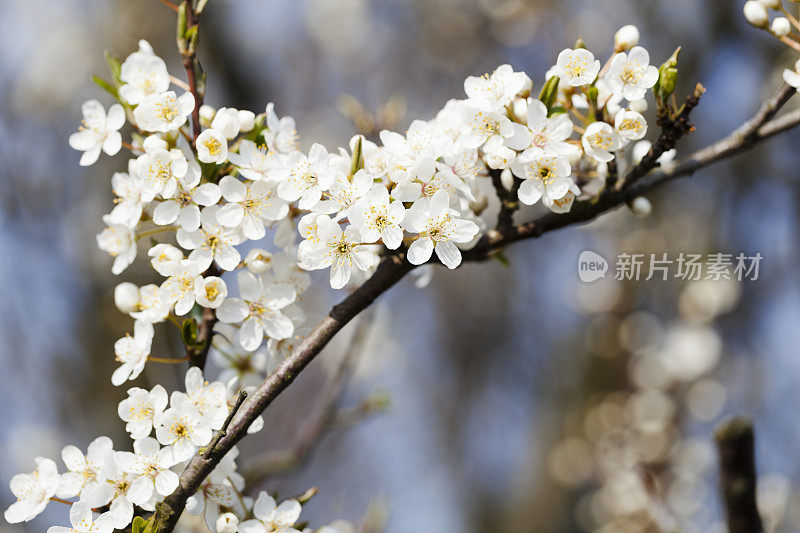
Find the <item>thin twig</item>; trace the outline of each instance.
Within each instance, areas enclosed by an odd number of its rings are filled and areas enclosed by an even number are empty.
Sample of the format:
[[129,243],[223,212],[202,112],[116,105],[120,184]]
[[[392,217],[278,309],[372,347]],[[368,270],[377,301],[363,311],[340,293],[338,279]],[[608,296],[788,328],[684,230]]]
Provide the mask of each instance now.
[[174,4],[168,0],[159,0],[161,3],[168,7],[172,10],[176,12],[180,11],[179,10],[178,6]]
[[248,395],[245,390],[241,390],[238,395],[236,400],[221,428],[203,452],[205,454],[211,454],[218,443],[226,434],[228,428],[234,416],[244,402]]
[[726,511],[729,533],[759,533],[763,531],[763,526],[756,502],[756,490],[757,480],[754,455],[754,434],[752,422],[744,418],[736,418],[719,427],[714,435],[719,453],[720,479],[720,486]]
[[519,208],[518,191],[521,184],[521,180],[512,178],[511,188],[507,189],[502,182],[502,170],[496,169],[490,169],[489,174],[494,188],[500,204],[500,208],[497,219],[496,230],[502,232],[507,231],[513,227],[513,216],[515,211]]

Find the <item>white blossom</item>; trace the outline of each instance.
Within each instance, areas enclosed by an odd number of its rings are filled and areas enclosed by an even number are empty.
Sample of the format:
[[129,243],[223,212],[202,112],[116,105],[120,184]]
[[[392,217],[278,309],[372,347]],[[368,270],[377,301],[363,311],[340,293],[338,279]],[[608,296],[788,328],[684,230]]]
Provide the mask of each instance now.
[[620,140],[619,136],[612,126],[604,122],[594,122],[587,127],[582,139],[582,144],[585,154],[590,157],[599,162],[609,162],[615,158],[612,153],[620,148]]
[[157,420],[166,408],[168,403],[168,396],[166,390],[160,385],[155,385],[151,391],[139,388],[132,388],[127,391],[128,397],[122,400],[118,406],[118,415],[126,424],[126,430],[134,441],[150,435]]
[[238,153],[229,152],[228,157],[229,161],[238,167],[240,175],[251,180],[271,180],[275,182],[283,181],[289,174],[289,168],[284,165],[277,151],[265,145],[257,145],[252,141],[244,139],[240,142]]
[[131,228],[135,228],[141,218],[145,202],[143,198],[143,186],[141,178],[135,173],[136,167],[135,160],[132,159],[129,165],[129,173],[119,172],[113,174],[112,179],[112,190],[117,197],[115,206],[107,218],[111,223],[123,225]]
[[241,129],[240,112],[234,108],[223,107],[217,111],[211,123],[211,128],[219,133],[228,140],[232,140],[237,136]]
[[609,88],[613,94],[622,96],[629,101],[638,100],[644,97],[647,90],[654,86],[658,79],[658,68],[649,64],[649,53],[643,47],[637,46],[631,49],[629,53],[621,52],[617,54],[612,58],[608,71],[604,77]]
[[107,456],[113,449],[113,444],[110,438],[106,436],[102,436],[93,440],[89,445],[85,456],[76,446],[68,445],[62,449],[62,459],[68,471],[60,475],[59,484],[56,494],[59,498],[69,498],[79,495],[82,501],[96,489],[96,485],[102,482],[101,470]]
[[194,231],[189,231],[179,228],[176,235],[178,243],[185,249],[190,250],[189,259],[197,263],[201,271],[207,270],[213,261],[223,270],[231,271],[237,267],[241,258],[240,254],[234,246],[240,244],[243,240],[241,233],[237,230],[225,227],[218,222],[217,215],[219,207],[215,205],[204,208],[201,213],[201,227]]
[[237,277],[239,288],[240,298],[227,298],[217,311],[217,316],[221,322],[232,324],[243,322],[239,334],[239,341],[246,350],[255,350],[261,344],[264,335],[273,338],[282,339],[291,336],[294,330],[294,325],[290,319],[280,311],[296,300],[296,291],[289,284],[267,284],[262,276],[257,276],[247,271],[241,271]]
[[400,225],[405,215],[405,208],[400,201],[390,201],[389,194],[386,188],[382,186],[376,186],[349,211],[350,222],[358,229],[364,242],[373,242],[381,238],[388,249],[395,250],[402,244],[403,230]]
[[515,175],[523,179],[518,192],[518,196],[521,202],[527,205],[533,205],[541,199],[544,205],[548,207],[553,206],[553,201],[562,198],[569,190],[572,181],[569,177],[571,170],[569,162],[564,158],[548,155],[541,155],[528,162],[512,164],[512,170]]
[[169,277],[162,284],[159,290],[158,297],[163,301],[175,305],[175,315],[182,316],[190,311],[196,301],[197,287],[202,286],[203,280],[200,274],[201,270],[200,266],[190,258],[165,265],[164,270]]
[[179,481],[178,475],[169,469],[176,464],[171,448],[161,448],[158,441],[150,436],[133,441],[133,452],[117,452],[116,459],[121,469],[132,476],[132,481],[127,493],[127,499],[132,503],[148,511],[154,511],[153,499],[169,495],[177,488]]
[[100,102],[96,100],[91,100],[84,103],[82,107],[83,120],[78,132],[72,134],[69,138],[69,144],[73,149],[85,152],[80,158],[80,166],[87,166],[96,162],[101,151],[113,156],[120,151],[122,139],[118,130],[122,127],[125,121],[125,115],[124,110],[120,104],[112,104],[107,113]]
[[301,513],[301,504],[296,500],[292,499],[286,500],[277,505],[275,499],[262,491],[254,503],[253,514],[255,518],[241,523],[239,527],[239,533],[263,533],[267,532],[282,533],[300,533],[293,526],[299,518]]
[[197,154],[198,159],[204,163],[211,163],[220,164],[227,160],[228,154],[227,138],[223,132],[216,130],[212,128],[202,131],[196,140]]
[[75,503],[71,506],[69,516],[72,527],[53,526],[47,529],[47,533],[112,533],[114,529],[114,521],[110,512],[102,513],[95,519],[91,508],[84,502],[80,501]]
[[123,83],[119,88],[119,94],[121,98],[131,105],[137,105],[147,96],[162,93],[168,90],[170,81],[166,65],[163,59],[155,55],[152,48],[146,40],[139,40],[139,51],[130,54],[122,64],[120,72],[120,79]]
[[35,457],[36,468],[31,474],[18,474],[12,477],[10,483],[11,491],[17,499],[4,513],[5,518],[10,524],[30,521],[43,511],[58,488],[59,482],[59,476],[55,462],[48,458]]
[[524,72],[514,72],[510,65],[505,64],[498,67],[491,75],[487,74],[480,77],[469,77],[465,80],[464,88],[467,95],[469,104],[486,111],[497,111],[501,110],[510,103],[514,96],[521,92],[531,81]]
[[119,386],[127,380],[132,380],[139,376],[143,369],[150,352],[154,332],[152,324],[138,319],[134,324],[134,335],[121,338],[114,345],[116,360],[123,364],[112,373],[112,384]]
[[570,86],[577,87],[590,84],[595,80],[601,68],[600,61],[595,59],[592,53],[584,48],[577,49],[565,49],[559,54],[556,67],[560,80],[569,84]]
[[171,446],[173,457],[176,462],[188,460],[195,452],[196,448],[208,444],[212,436],[212,430],[202,419],[197,409],[186,395],[173,393],[170,403],[170,408],[166,410],[160,418],[159,425],[156,429],[156,437],[162,445]]
[[194,97],[189,91],[178,97],[174,91],[167,91],[162,93],[152,94],[145,96],[134,110],[133,115],[137,125],[143,130],[153,132],[167,132],[175,130],[184,124],[196,105]]
[[260,240],[266,233],[265,223],[272,222],[286,217],[289,211],[288,204],[278,196],[274,185],[266,181],[261,180],[245,184],[232,176],[224,176],[220,181],[220,188],[223,196],[228,203],[220,208],[216,213],[216,220],[225,227],[239,229],[244,237],[253,240]]
[[[143,199],[148,202],[160,194],[164,198],[170,198],[175,194],[178,187],[179,179],[184,178],[190,170],[190,166],[184,153],[179,149],[173,149],[168,151],[164,149],[154,149],[138,157],[136,162],[137,170],[142,180]],[[194,176],[190,176],[187,180],[194,181]],[[197,172],[194,167],[191,172]]]
[[296,151],[289,155],[288,164],[290,171],[288,177],[280,182],[277,189],[279,197],[287,202],[291,202],[299,200],[298,205],[301,209],[310,209],[321,199],[322,193],[330,187],[334,180],[334,176],[329,168],[329,155],[326,149],[320,144],[314,144],[311,148],[308,156]]
[[222,278],[215,276],[210,276],[205,278],[199,283],[195,285],[195,297],[198,304],[204,307],[215,309],[219,307],[224,301],[228,295],[228,291],[226,283]]
[[136,238],[133,229],[124,225],[110,223],[107,214],[103,219],[108,225],[101,233],[96,236],[96,240],[99,248],[106,252],[114,258],[112,269],[113,274],[118,275],[128,267],[135,259],[137,252]]
[[577,147],[567,142],[573,131],[573,123],[567,114],[559,114],[549,118],[547,108],[540,100],[532,100],[528,106],[526,125],[514,124],[515,133],[513,138],[506,140],[506,145],[515,150],[523,150],[520,157],[524,162],[542,154],[561,155],[571,155],[578,151]]
[[297,149],[298,136],[293,117],[285,117],[279,118],[275,112],[273,102],[266,105],[266,128],[263,133],[263,135],[269,147],[280,153],[289,153]]
[[329,221],[318,229],[319,245],[308,250],[303,257],[302,268],[309,270],[315,270],[330,267],[330,281],[332,288],[337,289],[343,288],[350,279],[353,267],[361,271],[365,271],[375,265],[375,257],[363,243],[360,233],[355,226],[349,225],[344,231],[335,221]]
[[200,206],[209,206],[217,204],[221,196],[220,187],[214,183],[206,183],[200,184],[201,176],[201,171],[197,163],[191,162],[184,176],[176,179],[177,186],[173,194],[162,202],[158,203],[153,213],[153,222],[159,225],[171,224],[177,220],[180,227],[187,231],[195,231],[201,226]]
[[647,123],[644,117],[639,113],[635,111],[622,109],[617,113],[614,120],[615,128],[620,137],[626,142],[640,140],[647,134]]
[[438,191],[431,199],[423,198],[417,200],[407,212],[402,225],[408,232],[420,234],[410,246],[408,252],[408,260],[413,264],[417,265],[427,262],[435,250],[438,258],[450,269],[456,268],[461,262],[461,254],[455,243],[467,243],[480,231],[478,225],[469,220],[454,217],[451,213],[449,208],[450,196],[444,191]]

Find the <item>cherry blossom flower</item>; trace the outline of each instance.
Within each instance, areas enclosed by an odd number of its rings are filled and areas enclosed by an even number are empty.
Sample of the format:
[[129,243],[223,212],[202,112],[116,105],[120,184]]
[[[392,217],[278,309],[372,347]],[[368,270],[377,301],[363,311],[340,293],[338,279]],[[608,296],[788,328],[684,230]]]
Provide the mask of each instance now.
[[142,190],[143,187],[141,178],[135,172],[136,169],[135,160],[131,160],[128,173],[122,172],[114,173],[112,177],[112,189],[117,198],[115,207],[108,216],[108,220],[114,224],[124,225],[131,228],[135,228],[141,218],[144,204]]
[[72,134],[69,138],[69,146],[76,150],[83,151],[79,164],[83,166],[89,166],[97,161],[101,150],[111,156],[115,155],[120,151],[122,139],[118,130],[122,127],[125,121],[125,115],[123,107],[119,104],[112,104],[107,113],[100,102],[96,100],[91,100],[84,103],[82,107],[83,120],[78,132]]
[[573,155],[579,150],[575,146],[565,141],[572,135],[574,125],[567,114],[560,114],[548,118],[547,108],[540,100],[532,100],[528,106],[526,125],[514,124],[515,133],[513,138],[506,140],[506,145],[515,150],[524,150],[520,156],[523,161],[531,159],[541,154],[564,155]]
[[211,129],[219,133],[228,140],[234,139],[240,131],[241,126],[240,113],[237,109],[224,107],[217,111],[211,123]]
[[197,263],[201,271],[206,270],[214,260],[222,270],[232,271],[237,267],[241,259],[240,253],[233,247],[243,242],[243,237],[238,230],[225,227],[218,222],[217,217],[219,206],[207,206],[201,213],[201,227],[194,231],[189,231],[179,228],[177,232],[177,242],[184,248],[191,251],[188,259]]
[[265,222],[272,222],[286,217],[289,211],[288,204],[277,195],[274,185],[266,181],[256,181],[246,185],[232,176],[224,176],[220,181],[220,188],[223,196],[228,203],[220,208],[216,213],[216,219],[222,225],[229,228],[239,228],[244,237],[253,240],[258,240],[264,237],[266,230]]
[[[214,430],[220,430],[228,414],[228,407],[226,401],[226,387],[220,380],[209,383],[205,381],[201,369],[192,366],[187,372],[185,378],[185,395],[197,410],[203,422]],[[173,403],[175,396],[184,394],[176,392],[173,396]]]
[[464,88],[467,95],[469,104],[486,111],[500,111],[519,93],[531,82],[524,72],[514,72],[510,65],[505,64],[498,67],[491,75],[487,74],[480,77],[469,77],[465,80]]
[[622,109],[616,114],[614,122],[616,131],[625,142],[640,140],[647,134],[647,123],[644,117],[639,113],[635,111]]
[[618,50],[622,51],[629,50],[638,44],[640,39],[640,33],[638,29],[635,25],[625,25],[618,30],[614,35],[615,47]]
[[564,158],[548,155],[541,155],[526,163],[518,162],[511,166],[513,173],[523,179],[518,192],[518,196],[521,202],[527,205],[533,205],[541,199],[544,205],[548,207],[552,206],[554,200],[561,198],[569,191],[571,181],[569,177],[571,170],[569,162]]
[[228,152],[227,139],[223,132],[217,130],[213,129],[207,129],[200,133],[196,140],[197,154],[198,159],[204,163],[211,163],[220,164],[227,160]]
[[654,86],[658,79],[658,68],[649,64],[649,53],[643,47],[637,46],[631,49],[629,53],[621,52],[617,54],[612,58],[608,71],[604,77],[612,94],[620,95],[629,101],[638,100],[644,97],[647,90]]
[[96,240],[99,248],[106,252],[114,258],[112,269],[113,274],[118,275],[128,267],[135,259],[137,253],[136,238],[133,229],[124,225],[111,223],[107,214],[103,219],[109,226],[96,236]]
[[85,502],[93,508],[103,507],[109,504],[109,512],[113,519],[115,529],[122,529],[132,522],[133,514],[133,503],[129,500],[128,495],[134,479],[132,475],[124,471],[119,462],[119,456],[121,452],[111,451],[107,453],[100,472],[104,478],[102,482],[94,486],[92,491],[88,491]]
[[585,154],[599,162],[609,162],[614,159],[613,152],[619,149],[621,145],[619,136],[612,126],[604,122],[594,122],[587,127],[582,139],[582,144]]
[[169,269],[177,263],[184,259],[184,255],[182,251],[173,245],[166,243],[160,243],[149,249],[148,254],[151,258],[151,264],[154,270],[163,276],[169,276]]
[[301,513],[301,504],[296,500],[292,499],[286,500],[277,505],[275,499],[262,491],[254,503],[253,512],[255,518],[241,523],[239,527],[239,533],[263,533],[267,532],[282,533],[299,533],[299,531],[292,527],[297,521]]
[[283,181],[289,174],[289,169],[280,160],[278,152],[270,148],[266,145],[256,145],[255,142],[245,139],[240,142],[238,153],[229,152],[228,157],[229,161],[239,168],[239,173],[244,177],[251,180],[271,180],[275,182]]
[[258,384],[262,379],[267,370],[268,358],[264,351],[247,351],[240,343],[238,339],[238,328],[229,324],[219,322],[214,327],[215,333],[210,354],[212,360],[221,370],[218,380],[224,383],[234,380],[243,387]]
[[166,390],[160,385],[155,385],[151,391],[139,388],[132,388],[127,391],[128,397],[122,400],[118,406],[118,415],[126,423],[126,430],[134,441],[150,435],[157,420],[166,408],[168,403],[168,396]]
[[409,232],[420,234],[410,246],[408,252],[408,260],[413,264],[418,265],[428,261],[435,249],[438,258],[450,269],[456,268],[461,262],[461,254],[455,243],[467,243],[480,231],[478,225],[469,220],[453,217],[449,208],[450,196],[444,191],[438,191],[431,199],[423,198],[417,200],[407,212],[402,226]]
[[175,305],[175,315],[182,316],[189,312],[196,301],[197,287],[202,286],[203,280],[200,275],[201,269],[197,263],[190,259],[185,259],[178,262],[165,265],[164,270],[169,276],[162,284],[159,290],[158,297],[163,301]]
[[132,380],[139,376],[143,369],[150,353],[154,330],[151,323],[138,320],[134,324],[134,336],[129,335],[118,340],[114,346],[116,359],[123,364],[113,372],[111,380],[116,387],[128,380]]
[[583,48],[577,49],[565,49],[559,54],[556,67],[560,80],[569,84],[570,86],[577,87],[590,84],[595,80],[600,70],[601,65],[599,60],[595,60],[594,56],[590,51]]
[[381,238],[388,249],[397,249],[402,243],[403,231],[400,225],[405,215],[405,209],[401,201],[390,202],[389,193],[385,187],[380,186],[374,188],[349,211],[350,222],[360,231],[362,239],[366,242],[373,242]]
[[334,177],[329,168],[329,155],[326,149],[320,144],[313,144],[307,157],[298,151],[289,155],[288,166],[290,170],[288,177],[280,182],[277,189],[279,197],[288,202],[299,200],[298,205],[301,209],[309,209],[321,199],[322,193],[328,189],[334,181]]
[[279,118],[275,112],[273,102],[266,105],[266,129],[263,133],[265,139],[269,147],[281,153],[289,153],[297,149],[298,136],[293,117],[285,117]]
[[156,429],[156,436],[161,445],[170,445],[175,462],[187,461],[193,455],[197,447],[205,446],[211,440],[212,430],[202,419],[200,413],[186,395],[172,393],[170,408],[165,411],[159,420],[159,425]]
[[321,201],[312,208],[315,212],[328,214],[333,213],[339,213],[340,218],[347,216],[349,208],[358,200],[368,193],[372,186],[375,180],[375,176],[363,169],[359,169],[352,177],[345,174],[340,174],[330,187],[326,194],[326,198]]
[[579,187],[570,178],[569,183],[569,190],[563,197],[552,200],[552,205],[547,206],[553,213],[565,213],[570,211],[575,199],[579,196],[581,192]]
[[155,323],[164,321],[168,316],[172,306],[171,304],[162,300],[159,295],[159,286],[152,284],[139,287],[139,300],[136,310],[130,313],[131,317],[137,320],[150,323]]
[[163,59],[155,55],[151,46],[146,40],[140,40],[138,51],[130,54],[122,64],[120,72],[120,79],[123,83],[119,88],[119,94],[121,98],[131,105],[138,105],[146,96],[163,93],[168,90],[170,81],[166,65]]
[[201,283],[195,285],[195,298],[197,303],[204,307],[215,309],[221,305],[227,297],[228,291],[227,286],[222,278],[215,276],[210,276],[203,279]]
[[58,488],[55,495],[61,498],[70,498],[80,494],[81,501],[86,499],[89,494],[98,487],[94,486],[102,482],[101,470],[106,457],[113,449],[113,444],[110,438],[106,436],[102,436],[93,440],[89,445],[85,456],[76,446],[68,445],[62,451],[62,459],[68,471],[60,476]]
[[72,527],[53,526],[47,529],[47,533],[112,533],[114,529],[114,521],[110,512],[102,513],[95,519],[91,508],[84,502],[80,501],[75,503],[71,506],[69,516]]
[[302,269],[315,270],[331,267],[330,278],[331,287],[335,289],[343,288],[350,279],[353,267],[361,271],[365,271],[375,266],[375,257],[363,243],[359,230],[351,224],[344,231],[337,222],[329,221],[319,228],[318,233],[320,241],[318,246],[307,251],[303,257]]
[[59,478],[55,462],[48,458],[35,457],[36,468],[31,474],[18,474],[12,477],[10,484],[11,491],[17,499],[4,513],[5,520],[12,524],[30,521],[43,511],[58,488]]
[[153,222],[159,225],[171,224],[177,220],[180,227],[187,231],[195,231],[201,226],[200,206],[209,206],[217,204],[221,196],[220,187],[214,183],[206,183],[200,184],[201,176],[200,167],[193,161],[189,165],[186,174],[176,180],[177,186],[173,194],[162,202],[158,203],[153,213]]
[[134,110],[133,115],[137,125],[143,130],[153,132],[161,132],[165,133],[177,129],[185,123],[189,115],[194,110],[195,100],[191,92],[186,92],[178,97],[174,91],[167,91],[162,93],[152,94],[145,96]]
[[238,274],[237,280],[239,285],[240,298],[227,298],[217,312],[217,316],[220,321],[231,324],[243,322],[238,337],[241,344],[246,350],[255,350],[261,343],[265,335],[271,338],[282,339],[291,336],[294,330],[294,323],[281,311],[295,300],[296,296],[295,290],[287,284],[266,284],[263,277],[255,275],[247,271],[243,271]]
[[[176,192],[180,179],[185,177],[190,167],[185,155],[180,149],[173,149],[169,151],[162,149],[157,149],[145,153],[137,158],[137,171],[142,179],[143,198],[146,202],[152,200],[156,195],[160,195],[164,198],[171,198]],[[194,175],[186,180],[190,182],[194,180]]]
[[459,141],[467,148],[474,149],[483,146],[483,150],[489,154],[503,146],[504,141],[513,136],[515,132],[514,127],[509,119],[498,112],[491,112],[476,108],[464,106],[464,119],[467,126]]
[[176,464],[171,448],[161,448],[158,441],[150,436],[133,441],[134,452],[117,452],[117,461],[120,467],[127,473],[132,475],[131,485],[127,493],[127,499],[132,503],[148,511],[154,511],[153,497],[164,497],[170,494],[177,488],[179,481],[178,475],[169,469]]

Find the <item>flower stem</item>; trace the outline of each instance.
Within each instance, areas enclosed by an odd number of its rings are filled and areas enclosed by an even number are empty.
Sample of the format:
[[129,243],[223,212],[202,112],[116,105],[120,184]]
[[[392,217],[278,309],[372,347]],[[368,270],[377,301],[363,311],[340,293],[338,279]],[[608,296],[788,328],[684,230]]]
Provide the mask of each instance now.
[[168,358],[152,357],[148,356],[147,360],[153,362],[161,363],[176,364],[188,361],[189,357],[188,356],[180,358]]

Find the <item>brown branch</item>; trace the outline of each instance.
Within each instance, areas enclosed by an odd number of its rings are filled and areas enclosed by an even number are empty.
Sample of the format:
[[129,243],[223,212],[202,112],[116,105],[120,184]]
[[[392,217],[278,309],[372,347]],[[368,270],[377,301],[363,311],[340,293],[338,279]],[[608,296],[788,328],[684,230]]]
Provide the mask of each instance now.
[[726,511],[729,533],[759,533],[763,531],[763,525],[757,508],[756,497],[757,480],[754,455],[754,435],[752,423],[744,418],[736,418],[720,426],[714,434],[719,454],[720,478],[720,486]]
[[489,175],[501,206],[500,207],[497,219],[496,230],[500,232],[507,232],[513,228],[513,216],[515,211],[519,208],[518,191],[522,181],[513,177],[510,189],[506,189],[502,182],[502,169],[489,169]]
[[253,459],[242,472],[248,486],[260,483],[270,476],[296,467],[304,463],[310,456],[315,446],[336,423],[342,393],[354,365],[364,352],[373,321],[374,308],[370,308],[364,311],[357,322],[346,353],[322,394],[316,417],[302,429],[296,442],[288,449],[271,451]]
[[[182,64],[186,72],[188,85],[191,93],[194,97],[195,105],[191,115],[192,121],[192,131],[191,148],[195,150],[195,142],[201,131],[199,110],[203,103],[204,91],[198,87],[198,74],[202,73],[202,68],[196,56],[196,36],[194,41],[186,47],[181,49],[182,59]],[[198,18],[194,10],[193,4],[192,0],[184,0],[183,5],[186,12],[186,24],[188,29],[198,26]]]
[[[204,369],[209,351],[212,343],[213,333],[213,328],[217,321],[216,310],[209,308],[203,308],[200,322],[198,324],[197,336],[194,343],[186,345],[185,349],[189,362],[190,366],[195,366]],[[220,276],[221,272],[216,264],[212,264],[203,276]]]
[[[246,435],[247,428],[320,352],[335,335],[360,312],[412,270],[402,251],[384,257],[372,276],[335,307],[293,351],[275,372],[262,382],[243,405],[232,422],[226,435],[221,439],[211,454],[195,455],[182,473],[178,489],[157,506],[160,533],[171,533],[184,509],[187,499],[194,494],[202,482],[226,453]],[[800,123],[800,114],[795,113],[773,122],[768,122],[793,93],[786,94],[783,88],[777,96],[767,101],[755,117],[724,139],[705,149],[694,153],[687,160],[671,169],[654,172],[645,177],[618,190],[608,190],[595,199],[576,202],[571,211],[564,214],[548,214],[536,220],[512,228],[507,232],[492,231],[483,237],[473,249],[463,253],[463,261],[483,261],[504,246],[525,239],[538,237],[549,231],[586,222],[665,182],[678,177],[689,175],[701,168],[721,159],[733,156],[760,141]]]
[[217,444],[222,437],[224,437],[233,418],[247,397],[247,392],[241,389],[234,404],[220,429],[208,445],[202,452],[203,454],[208,453],[212,453]]

